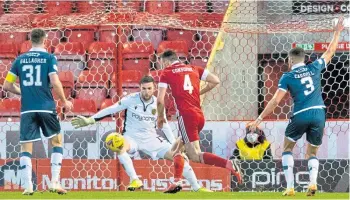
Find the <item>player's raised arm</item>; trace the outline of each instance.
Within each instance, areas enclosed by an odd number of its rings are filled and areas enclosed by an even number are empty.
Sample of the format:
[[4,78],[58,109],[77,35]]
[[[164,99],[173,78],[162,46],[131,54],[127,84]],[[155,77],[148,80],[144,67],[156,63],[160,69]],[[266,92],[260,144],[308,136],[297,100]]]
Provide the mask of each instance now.
[[12,66],[6,77],[3,88],[5,90],[3,91],[8,91],[15,94],[20,95],[21,95],[21,91],[20,89],[15,83],[18,76],[17,67],[16,65],[17,61],[15,61]]
[[79,128],[94,124],[96,123],[96,121],[102,120],[104,117],[109,116],[113,114],[121,111],[126,109],[128,105],[129,99],[128,97],[125,97],[120,100],[120,101],[113,105],[101,110],[92,116],[91,117],[77,116],[77,117],[72,119],[71,123],[74,127],[75,128]]
[[282,76],[279,82],[277,91],[275,93],[271,100],[269,101],[267,105],[263,111],[255,121],[249,124],[250,130],[254,131],[256,128],[266,116],[270,115],[278,105],[283,98],[287,92],[286,76]]
[[208,83],[206,85],[203,89],[200,90],[200,95],[204,94],[209,91],[216,87],[219,83],[220,85],[220,79],[215,75],[206,70],[205,70],[202,76],[202,77],[201,81],[202,80]]
[[344,28],[344,19],[341,15],[341,17],[339,17],[338,22],[334,27],[334,32],[332,40],[329,46],[326,51],[326,52],[323,53],[322,58],[324,58],[326,64],[329,63],[333,56],[336,51],[338,45],[339,39],[341,32]]

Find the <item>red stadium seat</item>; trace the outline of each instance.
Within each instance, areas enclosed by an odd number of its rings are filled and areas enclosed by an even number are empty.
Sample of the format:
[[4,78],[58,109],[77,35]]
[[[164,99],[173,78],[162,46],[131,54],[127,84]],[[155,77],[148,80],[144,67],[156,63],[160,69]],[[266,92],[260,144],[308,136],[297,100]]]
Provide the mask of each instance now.
[[79,76],[76,85],[76,87],[95,88],[103,88],[108,86],[107,84],[109,79],[109,75],[106,73],[101,73],[97,71],[88,70],[84,70]]
[[82,44],[78,42],[74,42],[72,43],[61,43],[56,46],[54,53],[56,56],[58,60],[58,65],[59,71],[69,71],[73,72],[74,77],[75,81],[79,75],[84,68],[85,60],[86,60],[85,55],[85,51],[83,48]]
[[0,58],[5,58],[12,59],[16,58],[18,53],[17,48],[18,47],[14,44],[0,43]]
[[58,75],[64,89],[65,88],[69,88],[71,90],[75,89],[74,88],[74,77],[72,72],[68,71],[63,71],[65,72],[59,72],[59,74]]
[[77,12],[80,13],[85,14],[89,14],[93,12],[106,10],[106,2],[92,1],[77,1],[76,4]]
[[163,52],[168,49],[174,50],[180,58],[183,57],[183,58],[187,58],[189,53],[188,45],[187,45],[186,41],[185,41],[179,40],[181,41],[163,41],[161,42],[157,51],[158,55],[159,54]]
[[[139,88],[139,81],[141,80],[142,76],[141,72],[136,70],[122,70],[121,80],[122,82],[122,87],[125,88]],[[116,74],[113,74],[112,76],[111,85],[112,89],[115,85],[116,81]]]
[[167,33],[167,40],[170,41],[179,40],[183,40],[187,42],[188,49],[190,49],[192,46],[194,42],[196,34],[196,31],[182,30],[168,30]]
[[97,108],[98,109],[100,108],[102,103],[105,98],[106,100],[107,92],[106,88],[77,88],[77,98],[80,99],[87,99],[92,100],[94,101]]
[[16,44],[16,50],[17,52],[20,48],[20,45],[25,41],[27,40],[27,32],[13,32],[9,33],[0,33],[0,43]]
[[78,42],[82,43],[85,50],[87,50],[92,42],[94,42],[95,34],[96,29],[97,31],[97,26],[89,25],[83,25],[81,26],[68,26],[64,32],[64,34],[67,38],[67,42]]
[[97,109],[94,101],[93,100],[83,99],[74,99],[72,100],[73,106],[73,108],[71,112],[66,112],[65,116],[69,118],[79,115],[86,116],[90,116],[96,113],[97,111]]
[[47,31],[47,39],[48,45],[55,47],[59,44],[63,36],[62,37],[63,32],[60,30],[51,30]]
[[175,2],[173,1],[168,1],[157,0],[153,1],[146,1],[145,4],[145,11],[152,14],[173,14],[175,10]]
[[103,72],[112,73],[116,67],[116,55],[117,57],[116,43],[100,42],[93,42],[90,46],[88,50],[89,58],[88,64],[88,68],[91,70],[96,70],[100,72]]
[[194,43],[191,49],[191,56],[196,57],[201,56],[205,57],[209,57],[212,49],[212,47],[215,42],[214,40],[211,44],[211,42],[198,41]]
[[39,1],[31,1],[19,0],[16,0],[12,1],[8,1],[7,4],[7,11],[8,13],[23,14],[28,14],[37,13],[39,8]]
[[216,32],[205,31],[201,31],[199,32],[200,40],[201,41],[203,41],[205,43],[210,42],[208,43],[214,44],[215,41],[218,35],[218,33]]
[[116,43],[100,42],[94,42],[92,43],[91,43],[88,49],[89,57],[90,59],[101,58],[111,58],[115,59],[117,55]]
[[108,5],[109,8],[108,9],[109,11],[119,13],[125,13],[140,12],[143,5],[142,6],[143,2],[141,1],[132,1],[118,0],[114,0],[116,1],[112,1],[111,4]]
[[191,65],[200,66],[204,68],[207,66],[208,58],[209,57],[191,57],[190,59],[190,63]]
[[43,10],[46,14],[47,13],[58,15],[69,15],[71,12],[72,14],[72,3],[74,2],[66,1],[44,1]]
[[198,13],[202,13],[207,12],[207,0],[193,0],[189,1],[185,0],[187,1],[179,1],[177,5],[178,11],[178,12],[183,13],[191,13],[195,12]]
[[[111,99],[104,99],[101,105],[101,109],[100,107],[101,110],[111,106],[115,103],[117,102],[110,98]],[[116,119],[112,119],[115,117],[107,117],[102,120],[111,121]]]
[[[118,41],[117,26],[107,25],[101,25],[99,28],[98,32],[99,34],[99,41],[102,42],[110,42],[117,43]],[[121,25],[120,28],[121,26],[122,35],[120,35],[120,42],[124,43],[128,41],[128,38],[132,35],[131,32],[131,27],[126,25]]]
[[20,117],[20,110],[21,104],[19,99],[4,99],[0,100],[0,116],[3,117]]
[[154,50],[152,44],[149,42],[130,42],[132,43],[127,43],[123,45],[122,58],[123,56],[123,70],[137,70],[141,72],[143,74],[147,74],[149,70],[151,65],[150,61],[154,60]]
[[132,33],[134,40],[134,41],[141,42],[150,42],[152,43],[154,48],[157,49],[160,43],[163,39],[163,31],[158,29],[150,29],[143,27],[137,27],[135,26],[132,32]]

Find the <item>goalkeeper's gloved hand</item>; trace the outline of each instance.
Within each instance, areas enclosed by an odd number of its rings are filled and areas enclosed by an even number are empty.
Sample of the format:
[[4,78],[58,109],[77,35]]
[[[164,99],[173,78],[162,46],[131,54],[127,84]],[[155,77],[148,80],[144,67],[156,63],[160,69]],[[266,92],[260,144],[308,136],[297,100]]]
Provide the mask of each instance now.
[[76,117],[71,120],[72,127],[73,125],[75,129],[83,127],[94,124],[96,123],[94,118],[88,117],[90,118],[83,117],[85,116],[78,116]]

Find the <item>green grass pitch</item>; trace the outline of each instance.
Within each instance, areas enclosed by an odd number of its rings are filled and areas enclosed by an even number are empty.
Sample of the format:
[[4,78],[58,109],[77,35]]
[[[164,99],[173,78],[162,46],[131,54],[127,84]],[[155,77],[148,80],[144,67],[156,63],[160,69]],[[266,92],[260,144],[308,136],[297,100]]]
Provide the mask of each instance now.
[[160,192],[105,192],[86,191],[82,192],[70,192],[65,195],[60,195],[47,192],[40,193],[39,191],[32,196],[24,196],[19,192],[0,192],[0,199],[184,199],[188,200],[193,199],[230,199],[234,200],[243,199],[313,199],[311,200],[320,199],[349,199],[349,193],[318,193],[313,197],[306,197],[305,193],[298,193],[293,197],[282,197],[280,192],[226,192],[204,193],[186,192],[182,192],[175,194],[164,194]]

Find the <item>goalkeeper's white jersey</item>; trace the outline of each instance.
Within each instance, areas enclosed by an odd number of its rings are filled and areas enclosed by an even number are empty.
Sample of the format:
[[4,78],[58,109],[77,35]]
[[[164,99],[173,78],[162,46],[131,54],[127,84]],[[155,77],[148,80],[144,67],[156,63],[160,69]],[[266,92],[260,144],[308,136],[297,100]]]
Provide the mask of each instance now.
[[[111,114],[125,110],[124,129],[124,134],[141,139],[147,139],[151,137],[157,137],[156,129],[157,111],[157,100],[154,95],[148,102],[144,102],[142,98],[140,93],[134,93],[124,97],[117,103],[107,108],[100,111],[91,117],[95,119],[99,119]],[[169,131],[163,128],[164,133]],[[169,128],[170,132],[171,132],[170,126]]]

